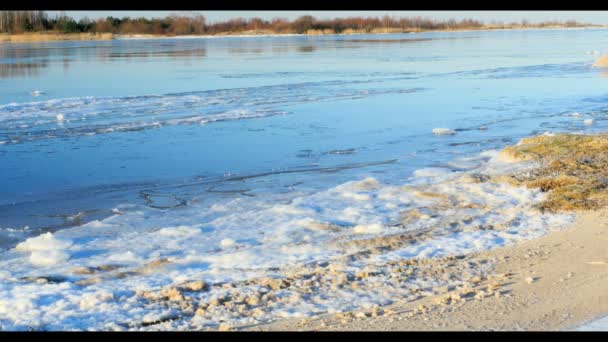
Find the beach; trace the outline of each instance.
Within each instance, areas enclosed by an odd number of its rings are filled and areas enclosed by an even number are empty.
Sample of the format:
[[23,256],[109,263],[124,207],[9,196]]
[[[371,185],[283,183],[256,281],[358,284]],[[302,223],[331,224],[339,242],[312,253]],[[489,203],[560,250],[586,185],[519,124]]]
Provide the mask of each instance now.
[[[326,315],[304,320],[298,319],[283,321],[247,328],[253,330],[332,330],[355,331],[367,330],[378,331],[439,331],[462,330],[484,331],[493,330],[556,331],[573,330],[582,324],[608,314],[608,293],[605,288],[608,277],[608,255],[605,247],[608,242],[608,209],[581,213],[573,225],[561,231],[553,232],[543,237],[518,243],[512,246],[498,248],[491,251],[469,255],[463,261],[486,261],[492,264],[492,272],[465,291],[452,291],[405,303],[398,303],[382,308],[383,313],[373,317],[370,311],[357,311],[345,319],[343,315]],[[446,303],[445,296],[468,294],[455,303]],[[492,288],[495,283],[494,291],[488,291],[488,285]]]

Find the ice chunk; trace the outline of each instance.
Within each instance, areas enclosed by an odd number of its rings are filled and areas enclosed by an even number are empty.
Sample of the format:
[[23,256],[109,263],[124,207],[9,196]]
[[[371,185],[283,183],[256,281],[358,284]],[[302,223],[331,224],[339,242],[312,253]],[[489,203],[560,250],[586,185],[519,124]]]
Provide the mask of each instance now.
[[71,241],[56,238],[52,233],[49,232],[33,238],[30,238],[16,246],[15,249],[19,251],[31,252],[29,260],[32,264],[40,266],[48,266],[57,264],[68,260],[70,256],[64,250],[68,248],[72,245]]
[[223,248],[228,248],[234,245],[235,243],[235,241],[229,238],[227,238],[220,241],[220,247]]
[[379,224],[376,223],[372,224],[364,224],[358,225],[353,228],[353,232],[356,234],[372,234],[381,232],[383,227]]
[[86,293],[82,296],[79,303],[80,309],[84,310],[88,310],[93,309],[103,303],[113,300],[114,296],[112,292],[102,290],[98,292]]
[[72,245],[71,241],[56,238],[52,233],[48,232],[47,233],[40,235],[36,237],[30,238],[16,246],[16,250],[21,251],[41,251],[60,250],[68,248]]
[[454,135],[457,133],[453,130],[448,128],[433,128],[432,133],[436,135]]
[[64,120],[64,115],[62,114],[57,114],[56,117],[57,121],[61,122],[62,121]]
[[31,95],[35,97],[45,94],[45,92],[39,90],[35,90],[31,92]]
[[58,264],[66,261],[70,258],[69,254],[61,250],[41,250],[37,251],[33,251],[30,256],[29,260],[33,265],[42,266],[50,266]]
[[592,125],[594,124],[594,120],[592,119],[586,119],[585,121],[584,119],[584,124],[587,125]]

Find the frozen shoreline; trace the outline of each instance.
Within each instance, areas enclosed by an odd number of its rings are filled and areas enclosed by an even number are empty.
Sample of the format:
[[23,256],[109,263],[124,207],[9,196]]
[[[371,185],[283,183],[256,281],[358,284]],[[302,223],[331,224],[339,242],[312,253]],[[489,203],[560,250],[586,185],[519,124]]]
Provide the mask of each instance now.
[[[465,263],[456,258],[524,239],[532,239],[571,222],[571,215],[539,215],[530,210],[532,204],[544,198],[538,191],[478,179],[469,172],[450,172],[438,167],[417,170],[409,182],[401,186],[388,186],[370,178],[346,183],[319,193],[294,199],[289,204],[257,203],[252,207],[242,207],[241,201],[214,205],[208,213],[180,213],[189,221],[136,207],[117,208],[117,216],[29,239],[3,254],[0,294],[0,325],[4,331],[32,327],[39,330],[76,329],[114,330],[199,329],[218,329],[217,322],[222,319],[233,327],[246,327],[256,323],[299,317],[314,317],[320,314],[382,307],[393,304],[396,298],[410,302],[431,296],[446,289],[464,289],[488,272],[487,263]],[[512,163],[487,152],[480,155],[484,174],[493,175],[529,167],[526,163]],[[254,227],[245,232],[237,222],[247,222]],[[41,304],[40,294],[56,300]],[[475,158],[461,161],[478,168]],[[143,215],[149,222],[142,226]],[[11,310],[15,305],[23,309]]]
[[[249,328],[253,330],[332,330],[347,331],[368,330],[391,331],[420,330],[483,330],[569,331],[573,330],[586,331],[608,330],[608,295],[605,291],[605,283],[608,278],[608,269],[605,257],[605,245],[608,240],[606,229],[608,225],[608,209],[581,213],[574,224],[567,229],[553,232],[540,238],[521,242],[517,244],[469,256],[465,260],[472,262],[486,260],[492,263],[496,275],[483,279],[471,289],[472,295],[464,300],[448,302],[441,300],[446,295],[437,295],[408,303],[402,302],[384,308],[385,314],[375,317],[364,311],[345,318],[339,315],[327,315],[305,320],[287,320]],[[488,288],[497,285],[499,296],[487,296]]]

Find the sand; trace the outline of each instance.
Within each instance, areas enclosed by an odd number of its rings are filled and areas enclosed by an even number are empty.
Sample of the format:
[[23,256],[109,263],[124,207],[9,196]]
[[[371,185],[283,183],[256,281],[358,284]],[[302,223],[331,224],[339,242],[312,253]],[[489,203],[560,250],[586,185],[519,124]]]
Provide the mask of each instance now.
[[63,33],[41,32],[36,33],[12,34],[0,34],[0,42],[33,42],[56,41],[70,40],[71,41],[94,40],[109,40],[113,39],[113,33]]
[[[375,310],[348,314],[329,314],[303,320],[297,319],[284,320],[246,328],[250,330],[333,330],[352,331],[367,330],[392,331],[427,330],[521,330],[532,331],[572,329],[581,324],[608,314],[608,212],[608,208],[595,211],[586,211],[579,214],[575,223],[565,230],[553,232],[540,238],[526,241],[517,244],[467,256],[463,261],[489,261],[493,266],[493,272],[466,291],[459,290],[460,296],[453,291],[408,302],[395,298],[395,303]],[[463,297],[457,301],[445,301],[449,297]]]

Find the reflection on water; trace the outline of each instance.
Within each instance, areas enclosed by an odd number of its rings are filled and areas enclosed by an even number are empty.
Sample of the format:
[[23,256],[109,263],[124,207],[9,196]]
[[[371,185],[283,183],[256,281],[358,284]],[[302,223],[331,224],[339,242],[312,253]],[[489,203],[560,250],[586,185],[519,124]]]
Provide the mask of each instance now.
[[40,61],[42,62],[22,63],[0,63],[0,78],[4,79],[5,78],[30,77],[35,77],[39,76],[41,69],[48,67],[48,61]]
[[410,43],[417,42],[430,41],[435,39],[427,38],[419,38],[413,39],[409,38],[411,39],[353,39],[345,40],[345,42],[371,43]]
[[225,55],[262,55],[270,52],[274,55],[282,55],[318,52],[322,50],[337,51],[345,49],[355,49],[365,48],[367,44],[386,43],[415,43],[438,39],[436,38],[377,38],[372,36],[368,38],[346,38],[338,36],[330,37],[308,37],[304,36],[288,39],[278,39],[261,43],[258,39],[232,37],[212,39],[201,38],[185,39],[159,43],[157,39],[145,40],[119,40],[88,42],[47,42],[25,43],[6,43],[0,44],[0,78],[36,77],[40,76],[40,71],[57,63],[62,69],[67,74],[73,61],[96,62],[111,62],[117,60],[131,61],[132,60],[143,61],[147,59],[176,59],[193,60],[209,57],[209,44],[215,57]]
[[312,46],[302,46],[297,48],[297,50],[300,52],[312,52],[316,50],[316,48]]
[[172,57],[176,58],[183,57],[205,57],[207,54],[207,50],[203,48],[199,48],[197,49],[186,50],[166,51],[146,51],[124,52],[111,52],[106,54],[102,53],[98,55],[102,58],[137,58],[160,57]]

